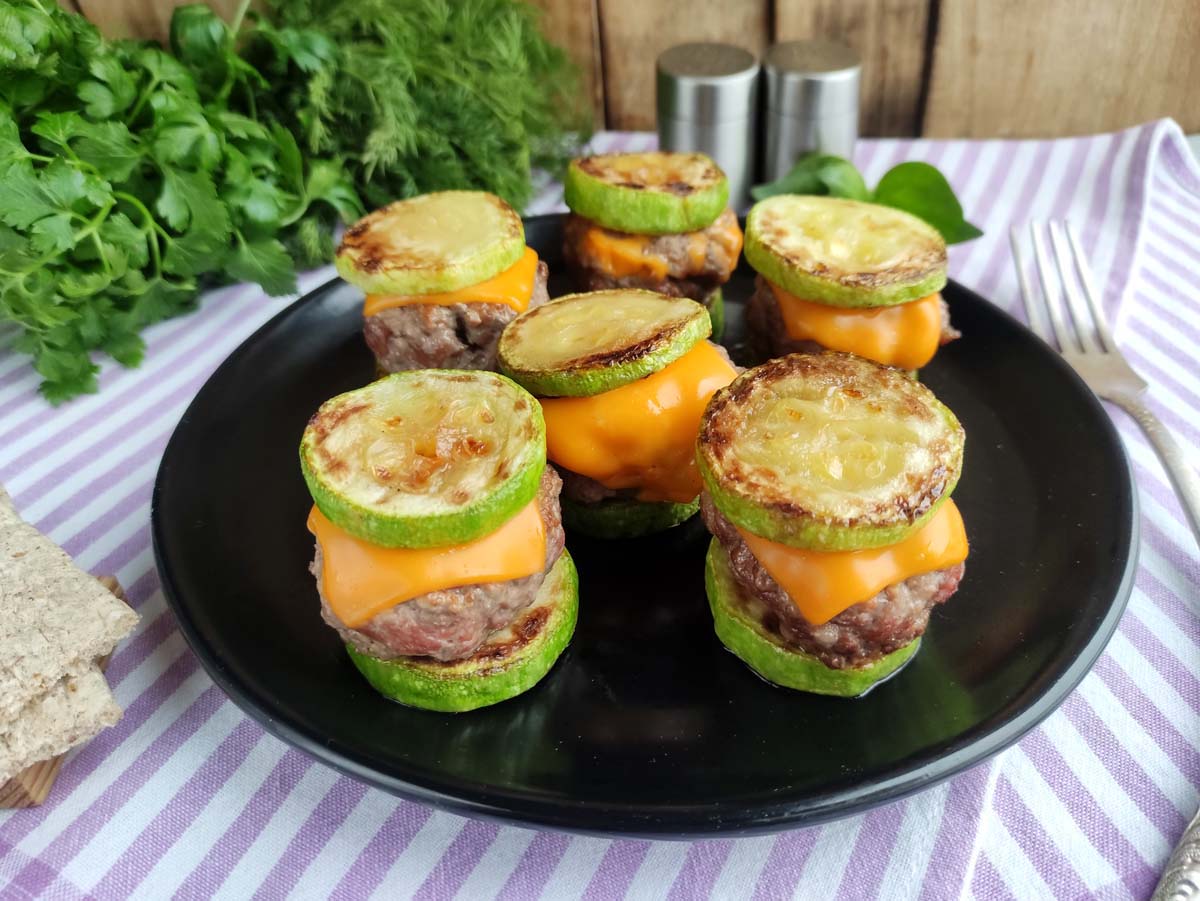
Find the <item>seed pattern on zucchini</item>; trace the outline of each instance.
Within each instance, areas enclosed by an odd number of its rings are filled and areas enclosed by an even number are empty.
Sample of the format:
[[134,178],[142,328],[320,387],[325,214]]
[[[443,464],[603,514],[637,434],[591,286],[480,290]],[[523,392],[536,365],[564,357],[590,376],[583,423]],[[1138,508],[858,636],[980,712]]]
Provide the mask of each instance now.
[[524,228],[519,214],[500,198],[486,192],[468,191],[448,191],[428,194],[396,202],[372,212],[347,229],[335,258],[338,274],[368,294],[425,294],[457,290],[488,280],[515,264],[525,251]]
[[386,697],[409,706],[443,712],[463,712],[498,703],[528,691],[547,674],[567,646],[574,632],[578,614],[578,575],[572,559],[565,549],[546,577],[533,603],[507,628],[492,635],[469,659],[444,663],[428,658],[408,657],[387,661],[367,656],[347,646],[352,661],[371,684]]
[[617,289],[564,296],[520,315],[506,327],[497,346],[501,370],[534,394],[543,397],[596,395],[633,382],[659,370],[680,357],[711,333],[712,323],[704,306],[688,298],[676,298],[638,289]]
[[751,266],[775,285],[802,299],[844,307],[875,307],[902,303],[936,293],[946,284],[946,246],[940,234],[925,222],[907,213],[879,205],[829,197],[778,195],[755,204],[747,217],[744,254]]
[[729,190],[726,176],[710,158],[702,154],[660,151],[656,152],[599,155],[572,160],[564,180],[565,202],[573,212],[607,228],[636,234],[671,234],[700,230],[711,224],[727,206]]
[[955,416],[925,387],[905,373],[847,354],[829,352],[817,355],[792,354],[747,371],[715,395],[704,415],[696,455],[703,483],[721,512],[737,525],[761,537],[800,548],[835,551],[884,546],[895,543],[919,528],[954,488],[962,468],[964,432]]
[[790,689],[842,697],[858,697],[900,669],[919,650],[919,638],[867,666],[835,669],[826,666],[818,659],[797,649],[786,647],[758,621],[751,616],[742,601],[741,590],[733,575],[726,552],[714,537],[710,543],[706,559],[705,583],[716,634],[723,644],[753,670],[768,681]]
[[483,371],[416,370],[398,373],[325,402],[310,420],[300,446],[301,468],[316,506],[339,528],[366,541],[385,547],[428,547],[467,542],[494,531],[535,497],[546,460],[545,425],[539,404],[520,387],[501,375]]

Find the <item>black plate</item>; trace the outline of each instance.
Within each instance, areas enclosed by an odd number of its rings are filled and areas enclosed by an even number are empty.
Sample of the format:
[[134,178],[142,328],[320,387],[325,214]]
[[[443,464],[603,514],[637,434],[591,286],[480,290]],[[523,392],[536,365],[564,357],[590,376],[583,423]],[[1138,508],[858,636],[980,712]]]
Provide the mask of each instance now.
[[[717,643],[701,583],[706,534],[696,521],[655,539],[607,543],[567,536],[581,573],[581,618],[573,643],[546,679],[525,696],[489,709],[455,716],[413,710],[382,700],[356,673],[335,635],[319,619],[305,520],[310,504],[297,464],[297,445],[306,420],[324,399],[372,379],[373,361],[361,339],[360,293],[337,280],[311,293],[270,321],[229,357],[192,402],[165,452],[153,498],[153,536],[163,588],[187,639],[215,681],[265,728],[334,767],[394,793],[460,812],[583,831],[672,836],[772,830],[846,815],[928,786],[1000,751],[1051,712],[1081,680],[1112,635],[1130,592],[1136,554],[1135,496],[1124,452],[1105,412],[1062,360],[1016,321],[958,284],[944,291],[963,338],[942,350],[922,378],[960,416],[968,435],[965,471],[956,494],[973,545],[959,594],[935,612],[919,655],[901,674],[859,701],[828,699],[781,690],[762,681]],[[529,220],[528,241],[553,268],[558,259],[559,217]],[[726,289],[733,337],[741,330],[741,304],[753,282],[741,269]]]

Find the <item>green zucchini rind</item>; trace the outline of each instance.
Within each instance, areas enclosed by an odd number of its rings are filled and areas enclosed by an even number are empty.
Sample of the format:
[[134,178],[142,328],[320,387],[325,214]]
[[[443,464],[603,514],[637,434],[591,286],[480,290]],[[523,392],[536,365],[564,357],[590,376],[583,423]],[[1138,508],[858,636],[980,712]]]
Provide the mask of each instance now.
[[572,160],[564,180],[565,203],[573,212],[607,228],[634,234],[673,234],[700,230],[710,225],[727,206],[729,193],[728,179],[713,160],[703,154],[659,151],[601,155]]
[[718,343],[723,336],[725,328],[725,307],[722,290],[718,287],[708,297],[704,303],[709,313],[711,324],[711,340]]
[[891,545],[919,529],[952,491],[961,473],[965,435],[956,417],[927,388],[903,372],[848,354],[827,352],[819,355],[795,354],[773,360],[742,374],[714,396],[703,416],[697,450],[698,467],[704,483],[718,509],[732,522],[755,535],[796,547],[827,551],[842,551]]
[[335,258],[336,269],[343,279],[370,294],[412,295],[453,291],[486,281],[514,265],[526,250],[523,225],[519,214],[498,196],[479,191],[444,191],[395,202],[369,214],[347,229]]
[[299,447],[302,471],[317,508],[339,528],[372,544],[388,547],[429,547],[468,542],[494,531],[535,497],[546,460],[545,427],[540,405],[520,387],[501,375],[485,371],[413,370],[395,374],[327,401],[310,420]]
[[365,655],[347,645],[351,659],[370,684],[385,697],[413,707],[442,712],[463,712],[502,702],[529,690],[547,674],[569,643],[578,618],[578,574],[569,553],[564,549],[532,602],[510,627],[490,637],[472,656],[464,660],[443,663],[426,657],[409,657],[386,661]]
[[589,504],[578,503],[564,497],[560,500],[564,525],[571,531],[597,538],[608,539],[630,538],[661,532],[679,525],[694,516],[699,511],[699,499],[689,503],[653,502],[611,499]]
[[690,299],[670,297],[641,289],[616,289],[564,296],[523,313],[507,325],[498,343],[500,370],[537,396],[592,396],[629,384],[666,367],[711,333],[711,320],[704,306]]
[[919,650],[920,638],[866,666],[838,669],[826,666],[817,658],[802,651],[784,646],[764,626],[749,615],[739,599],[740,587],[733,576],[726,552],[714,537],[710,543],[706,559],[705,583],[716,634],[724,645],[759,675],[771,683],[794,690],[841,697],[858,697],[900,669]]
[[946,283],[947,254],[944,239],[933,227],[906,212],[879,205],[822,196],[777,195],[755,204],[746,220],[744,255],[751,266],[773,284],[802,299],[844,307],[874,307],[898,304],[928,296],[942,289]]

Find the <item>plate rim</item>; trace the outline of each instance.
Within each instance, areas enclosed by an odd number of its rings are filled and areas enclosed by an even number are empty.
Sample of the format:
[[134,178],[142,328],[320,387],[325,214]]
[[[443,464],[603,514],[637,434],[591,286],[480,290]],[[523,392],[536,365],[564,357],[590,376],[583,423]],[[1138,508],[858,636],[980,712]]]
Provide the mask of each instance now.
[[[869,791],[849,787],[797,800],[754,803],[748,815],[747,805],[723,802],[641,806],[628,804],[533,797],[529,793],[427,779],[419,784],[382,771],[337,748],[335,737],[322,737],[278,717],[269,700],[232,676],[212,649],[188,611],[163,551],[162,521],[159,512],[163,484],[180,431],[206,388],[246,349],[301,305],[310,303],[344,284],[336,275],[282,308],[240,343],[209,376],[188,405],[166,445],[156,473],[150,508],[153,553],[164,597],[188,645],[210,677],[237,706],[271,734],[339,772],[404,799],[426,804],[460,815],[597,836],[689,840],[715,837],[772,833],[845,818],[925,790],[986,761],[1010,747],[1056,711],[1093,668],[1116,631],[1132,593],[1141,549],[1140,502],[1129,456],[1112,419],[1099,400],[1055,349],[1005,310],[957,281],[948,282],[973,303],[983,304],[1040,344],[1062,373],[1090,403],[1121,458],[1124,483],[1113,487],[1124,492],[1130,516],[1125,564],[1117,589],[1087,643],[1057,678],[1040,687],[1022,708],[986,733],[973,739],[961,738],[949,751],[920,765],[876,780]],[[524,217],[526,228],[562,218],[560,213]]]

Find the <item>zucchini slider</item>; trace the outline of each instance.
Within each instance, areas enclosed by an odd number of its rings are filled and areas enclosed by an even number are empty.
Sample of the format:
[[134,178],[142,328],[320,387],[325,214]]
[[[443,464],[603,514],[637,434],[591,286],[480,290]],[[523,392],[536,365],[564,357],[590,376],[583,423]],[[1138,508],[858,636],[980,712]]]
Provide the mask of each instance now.
[[427,370],[399,373],[327,401],[310,420],[299,448],[302,471],[314,502],[307,524],[317,541],[313,566],[325,621],[339,633],[359,671],[386,697],[416,707],[455,713],[497,703],[529,689],[547,673],[572,637],[577,615],[577,574],[565,546],[558,499],[561,480],[545,463],[545,425],[537,402],[509,380],[493,373]]
[[707,557],[706,586],[717,635],[730,650],[767,680],[788,688],[831,695],[858,696],[895,671],[915,653],[932,609],[956,592],[969,548],[962,520],[950,496],[960,474],[965,433],[954,415],[925,387],[904,372],[846,354],[788,355],[747,371],[715,396],[704,415],[697,452],[704,484],[701,513],[713,536]]
[[907,213],[879,205],[826,197],[779,195],[756,204],[747,216],[745,257],[759,275],[746,311],[750,345],[761,358],[828,349],[849,352],[894,367],[915,371],[928,363],[940,345],[960,336],[950,326],[948,309],[939,292],[946,283],[946,245],[940,234],[928,224]]
[[506,202],[490,193],[449,190],[395,202],[367,215],[347,230],[334,258],[340,276],[366,293],[364,337],[384,373],[426,368],[495,369],[495,345],[503,327],[519,313],[546,300],[548,269],[526,245],[521,217]]
[[501,370],[540,398],[547,429],[548,455],[563,477],[563,512],[568,526],[598,537],[626,537],[660,531],[686,520],[697,511],[700,480],[693,451],[702,413],[713,392],[731,381],[737,373],[722,349],[705,340],[712,330],[709,317],[699,302],[628,288],[567,296],[523,314],[505,329],[499,344]]
[[643,288],[672,296],[686,297],[702,302],[712,315],[714,337],[723,333],[724,311],[721,286],[730,279],[741,253],[742,235],[735,213],[727,207],[729,189],[726,176],[710,158],[700,153],[653,152],[602,155],[573,160],[564,179],[565,200],[572,213],[565,222],[564,259],[580,290],[589,291],[623,287]]

